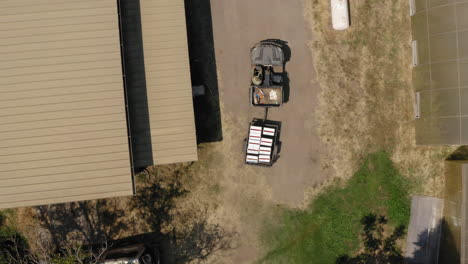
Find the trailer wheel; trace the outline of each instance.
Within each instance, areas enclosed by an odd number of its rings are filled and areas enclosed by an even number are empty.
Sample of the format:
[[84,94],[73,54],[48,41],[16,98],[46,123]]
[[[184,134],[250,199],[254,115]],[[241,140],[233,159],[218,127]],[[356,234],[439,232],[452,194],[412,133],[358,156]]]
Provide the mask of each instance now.
[[277,143],[277,151],[276,152],[279,157],[279,155],[280,151],[281,152],[282,147],[282,143],[283,142],[279,141]]

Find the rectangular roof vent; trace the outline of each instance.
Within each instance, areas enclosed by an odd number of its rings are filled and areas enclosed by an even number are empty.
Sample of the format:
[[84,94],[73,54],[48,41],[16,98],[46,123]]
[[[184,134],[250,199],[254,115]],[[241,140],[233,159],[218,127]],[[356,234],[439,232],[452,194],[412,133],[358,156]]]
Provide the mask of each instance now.
[[415,40],[413,40],[411,44],[412,48],[412,63],[413,67],[417,66],[419,64],[418,55],[417,41]]
[[410,16],[413,16],[416,12],[416,7],[415,0],[409,0],[409,6],[410,12]]
[[416,92],[415,95],[414,109],[415,119],[419,119],[420,117],[420,92]]

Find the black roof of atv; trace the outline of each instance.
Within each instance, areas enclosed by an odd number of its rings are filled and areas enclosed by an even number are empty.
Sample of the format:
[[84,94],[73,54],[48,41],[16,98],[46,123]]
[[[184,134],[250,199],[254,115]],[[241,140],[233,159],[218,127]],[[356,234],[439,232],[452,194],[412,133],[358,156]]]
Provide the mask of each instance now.
[[284,53],[280,45],[272,42],[260,42],[254,46],[251,50],[251,63],[254,65],[261,65],[282,66],[285,61]]

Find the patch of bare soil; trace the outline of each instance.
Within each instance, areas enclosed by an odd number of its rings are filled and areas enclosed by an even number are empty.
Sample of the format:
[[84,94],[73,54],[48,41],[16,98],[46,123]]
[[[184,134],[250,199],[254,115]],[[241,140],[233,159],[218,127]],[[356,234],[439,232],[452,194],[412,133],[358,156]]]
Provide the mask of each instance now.
[[[243,239],[257,240],[257,233],[241,224],[250,221],[254,221],[255,217],[246,218],[262,211],[264,197],[269,191],[261,192],[249,186],[262,185],[262,178],[246,177],[252,172],[241,172],[234,167],[239,165],[222,154],[222,148],[226,145],[218,144],[203,144],[200,150],[200,162],[168,165],[147,168],[147,172],[137,176],[137,195],[133,197],[122,197],[98,200],[77,202],[11,210],[8,224],[13,226],[26,236],[34,253],[42,258],[52,255],[59,248],[68,248],[75,244],[100,246],[102,242],[125,238],[144,233],[152,233],[154,239],[146,243],[156,243],[167,250],[161,253],[171,259],[168,263],[199,263],[208,259],[214,263],[225,263],[226,254],[231,254],[231,249],[239,248],[239,233],[243,233]],[[256,243],[251,249],[259,248]]]
[[345,31],[334,31],[331,26],[330,1],[303,0],[305,16],[308,20],[316,40],[309,44],[315,58],[315,68],[322,91],[320,95],[318,112],[319,126],[319,134],[322,140],[330,149],[330,154],[321,158],[324,168],[332,169],[336,177],[343,178],[351,177],[366,154],[383,149],[390,153],[397,166],[413,185],[414,191],[419,194],[441,196],[443,192],[443,161],[454,148],[442,146],[416,146],[415,141],[415,131],[413,119],[413,110],[414,94],[411,84],[411,28],[408,1],[402,0],[362,0],[350,1],[351,19],[351,27]]
[[194,174],[193,186],[190,187],[191,191],[190,197],[185,202],[188,207],[196,203],[210,205],[210,222],[219,224],[229,230],[235,231],[238,235],[235,240],[234,250],[223,252],[210,258],[207,263],[252,263],[260,254],[261,244],[259,240],[259,234],[265,218],[273,214],[274,203],[272,197],[272,192],[265,175],[259,174],[255,167],[244,165],[242,157],[242,147],[238,143],[238,137],[244,133],[227,115],[223,114],[223,132],[224,138],[223,142],[202,144],[199,150],[199,161],[193,165]]

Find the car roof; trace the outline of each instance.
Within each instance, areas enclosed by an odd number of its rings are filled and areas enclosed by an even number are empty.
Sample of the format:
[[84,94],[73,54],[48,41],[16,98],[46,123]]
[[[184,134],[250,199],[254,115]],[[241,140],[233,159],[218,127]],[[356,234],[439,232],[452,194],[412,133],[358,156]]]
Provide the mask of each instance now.
[[121,253],[123,254],[128,253],[135,252],[135,256],[133,257],[132,255],[132,258],[138,259],[143,253],[145,249],[146,249],[144,244],[137,244],[133,245],[124,247],[110,249],[106,251],[103,255],[101,259],[101,263],[109,264],[120,263],[122,262],[120,260],[126,259],[126,257],[118,258],[107,259],[107,257],[113,255]]
[[284,53],[280,46],[272,42],[262,42],[255,45],[251,50],[251,61],[253,65],[263,65],[282,66],[285,60]]

